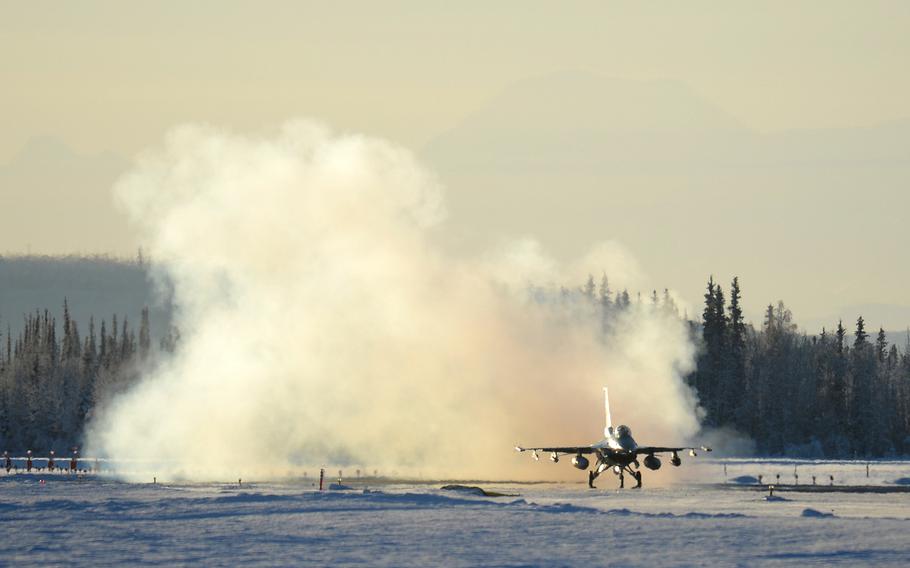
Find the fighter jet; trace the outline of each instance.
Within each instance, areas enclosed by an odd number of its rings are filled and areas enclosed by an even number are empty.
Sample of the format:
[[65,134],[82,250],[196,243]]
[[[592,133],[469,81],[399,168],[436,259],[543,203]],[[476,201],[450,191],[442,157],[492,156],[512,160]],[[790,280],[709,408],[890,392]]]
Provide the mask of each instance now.
[[545,447],[528,448],[516,446],[518,452],[531,451],[535,460],[539,460],[539,453],[550,453],[550,460],[556,463],[563,456],[572,455],[571,464],[582,471],[588,469],[590,462],[586,455],[592,455],[595,465],[588,473],[588,483],[590,488],[595,488],[594,481],[601,473],[611,469],[619,478],[620,488],[624,488],[624,477],[626,472],[636,480],[635,488],[640,488],[642,484],[639,457],[644,456],[642,461],[644,466],[652,470],[658,470],[661,466],[661,461],[655,454],[671,453],[670,462],[673,466],[681,465],[680,452],[688,451],[690,456],[695,457],[698,449],[708,452],[712,449],[706,446],[694,447],[675,447],[639,446],[633,438],[629,426],[621,425],[614,429],[612,424],[608,393],[608,389],[604,387],[606,422],[604,433],[605,438],[594,444],[587,446]]

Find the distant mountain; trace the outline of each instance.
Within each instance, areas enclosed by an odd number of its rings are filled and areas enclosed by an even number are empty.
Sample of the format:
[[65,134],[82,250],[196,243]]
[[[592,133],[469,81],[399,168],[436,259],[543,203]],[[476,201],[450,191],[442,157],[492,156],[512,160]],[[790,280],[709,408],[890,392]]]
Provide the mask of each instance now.
[[[451,130],[431,141],[424,149],[423,157],[445,173],[489,173],[582,170],[600,172],[645,168],[653,169],[655,162],[689,168],[694,160],[716,159],[715,154],[703,154],[709,148],[719,151],[738,150],[755,144],[756,136],[730,116],[700,98],[683,83],[675,81],[625,81],[578,73],[563,72],[521,81],[507,88]],[[688,143],[694,138],[701,140],[699,144]]]
[[791,167],[821,165],[844,167],[859,165],[907,165],[910,160],[910,119],[863,127],[787,131],[765,134],[750,130],[727,113],[703,99],[682,82],[666,80],[638,81],[603,78],[584,73],[562,72],[520,81],[511,85],[452,128],[429,142],[422,151],[423,157],[443,171],[458,174],[482,171],[497,172],[556,171],[584,166],[596,172],[606,174],[631,171],[646,173],[699,169],[706,166],[748,168],[772,165]]
[[895,236],[904,234],[910,195],[910,120],[862,127],[761,133],[746,127],[682,83],[674,81],[639,81],[605,78],[581,72],[563,72],[532,78],[513,84],[425,146],[421,155],[448,188],[449,224],[456,247],[480,249],[504,236],[536,235],[557,257],[574,258],[594,243],[617,238],[636,254],[657,284],[673,284],[691,303],[699,303],[707,275],[720,271],[741,276],[749,309],[756,310],[780,297],[806,299],[796,311],[817,311],[834,302],[818,289],[836,282],[844,298],[869,297],[862,275],[876,275],[877,281],[901,282],[910,278],[905,242]]

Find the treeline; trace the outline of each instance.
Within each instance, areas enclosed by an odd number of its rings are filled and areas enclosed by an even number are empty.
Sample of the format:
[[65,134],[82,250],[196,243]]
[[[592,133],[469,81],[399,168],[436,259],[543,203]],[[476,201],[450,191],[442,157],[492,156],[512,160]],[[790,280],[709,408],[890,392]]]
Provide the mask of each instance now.
[[[15,336],[8,325],[0,353],[0,444],[5,450],[22,451],[28,449],[65,451],[79,444],[86,424],[97,410],[137,381],[144,366],[151,364],[154,355],[148,309],[143,307],[137,334],[125,317],[119,322],[116,314],[96,327],[95,318],[90,318],[86,334],[82,334],[76,321],[71,317],[68,302],[64,300],[62,321],[58,323],[48,310],[40,311],[25,316],[21,330]],[[160,340],[160,349],[171,352],[178,338],[173,330]]]
[[839,321],[833,330],[823,329],[816,336],[799,331],[783,302],[767,306],[761,327],[757,329],[743,320],[739,282],[735,277],[730,287],[728,304],[723,290],[712,278],[708,281],[702,318],[693,328],[701,347],[696,371],[689,378],[706,413],[704,423],[709,426],[731,427],[753,439],[760,454],[835,458],[878,457],[910,454],[910,337],[903,352],[895,345],[889,345],[883,328],[871,337],[861,316],[849,330]]
[[[754,440],[759,454],[811,457],[878,457],[910,454],[910,338],[904,350],[888,343],[884,329],[871,337],[861,316],[849,331],[842,322],[813,336],[799,330],[785,304],[769,305],[759,328],[744,321],[739,283],[735,277],[727,295],[713,279],[708,282],[703,313],[697,322],[681,314],[668,291],[632,295],[626,290],[613,292],[605,275],[597,283],[592,276],[579,288],[530,288],[531,297],[542,303],[559,303],[570,316],[577,310],[600,316],[607,342],[612,333],[623,333],[621,313],[640,305],[686,321],[693,341],[698,345],[697,370],[685,379],[697,393],[705,427],[728,427]],[[8,324],[0,344],[0,446],[6,450],[64,451],[81,443],[86,424],[116,395],[131,387],[162,353],[173,352],[180,336],[170,325],[159,341],[153,341],[148,308],[143,308],[137,330],[124,317],[98,321],[90,316],[84,333],[71,315],[70,305],[64,299],[61,322],[45,310],[25,315],[21,329],[15,333]]]
[[[597,285],[591,276],[578,288],[561,288],[561,301],[572,309],[580,305],[601,311],[608,342],[610,333],[623,333],[621,320],[615,316],[635,305],[664,311],[687,320],[692,340],[698,347],[696,370],[685,379],[696,392],[703,415],[702,424],[707,428],[728,428],[754,441],[758,454],[773,456],[844,458],[910,455],[910,336],[904,349],[889,344],[883,328],[870,335],[862,316],[848,330],[841,321],[831,330],[823,329],[815,336],[798,330],[791,313],[782,302],[767,307],[760,328],[744,321],[739,280],[734,278],[729,289],[729,298],[713,278],[708,281],[703,313],[697,321],[680,314],[669,292],[630,296],[628,290],[612,293],[605,275]],[[534,288],[531,292],[542,301],[553,302],[553,294]]]
[[94,316],[99,326],[101,317],[109,318],[112,313],[139,323],[141,306],[149,306],[150,325],[153,330],[166,331],[171,323],[173,288],[161,271],[156,271],[146,256],[138,254],[133,258],[118,258],[103,256],[0,256],[0,336],[4,345],[8,326],[12,327],[14,338],[21,330],[24,314],[47,308],[60,322],[63,298],[69,298],[69,316],[80,324],[80,331],[85,332],[90,318]]

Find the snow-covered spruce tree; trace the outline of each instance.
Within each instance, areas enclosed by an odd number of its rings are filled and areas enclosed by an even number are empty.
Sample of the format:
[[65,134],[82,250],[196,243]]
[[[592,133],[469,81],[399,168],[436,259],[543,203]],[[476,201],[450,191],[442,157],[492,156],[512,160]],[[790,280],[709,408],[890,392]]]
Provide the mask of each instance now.
[[21,451],[28,449],[41,453],[51,449],[64,452],[80,441],[86,422],[97,409],[137,381],[141,370],[136,339],[125,317],[122,326],[113,327],[109,332],[106,322],[102,321],[100,343],[96,340],[94,318],[90,318],[88,334],[83,341],[65,298],[61,326],[48,310],[38,311],[24,316],[22,329],[13,342],[12,330],[7,332],[5,356],[0,352],[0,441],[6,450]]
[[745,390],[746,328],[740,303],[741,299],[741,292],[738,277],[733,277],[730,288],[730,301],[728,309],[728,354],[725,358],[725,368],[723,390],[725,412],[723,419],[725,423],[734,423],[738,428],[741,415],[738,409]]

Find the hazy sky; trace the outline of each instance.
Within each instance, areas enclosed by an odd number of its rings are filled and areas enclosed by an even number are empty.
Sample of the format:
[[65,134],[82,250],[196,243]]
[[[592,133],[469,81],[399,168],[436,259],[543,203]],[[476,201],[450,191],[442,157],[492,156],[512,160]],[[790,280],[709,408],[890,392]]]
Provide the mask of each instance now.
[[[760,146],[763,160],[720,181],[702,182],[717,164],[704,162],[696,171],[619,174],[598,170],[577,185],[583,197],[603,179],[617,222],[611,225],[574,223],[571,214],[544,219],[519,211],[503,228],[539,236],[560,255],[591,241],[614,239],[624,243],[660,285],[676,287],[695,304],[708,271],[726,281],[734,273],[743,275],[750,310],[782,297],[804,318],[828,316],[856,303],[910,304],[905,289],[910,273],[907,251],[908,153],[882,156],[891,145],[907,145],[907,121],[875,132],[874,153],[848,175],[829,171],[862,143],[867,127],[910,117],[910,2],[892,2],[527,2],[508,2],[55,2],[0,1],[0,250],[10,252],[131,252],[137,245],[121,216],[108,204],[109,186],[138,151],[159,144],[165,131],[181,122],[204,122],[245,131],[265,130],[295,116],[317,117],[340,129],[377,134],[422,153],[443,138],[442,179],[454,197],[452,223],[469,227],[480,196],[463,187],[468,183],[507,195],[525,180],[500,168],[483,179],[453,166],[480,140],[522,127],[505,119],[489,133],[470,121],[525,100],[515,86],[530,78],[549,77],[544,90],[556,84],[553,107],[529,94],[533,116],[548,115],[550,135],[564,113],[578,132],[587,118],[609,131],[596,104],[567,109],[562,85],[588,92],[588,84],[607,92],[653,80],[669,81],[632,91],[631,100],[652,97],[659,128],[681,116],[692,117],[695,130],[739,128],[758,142],[743,142],[742,149]],[[682,222],[656,222],[639,232],[622,220],[649,218],[648,195],[665,196],[674,187],[673,217],[696,225],[703,222],[708,193],[727,206],[742,199],[741,221],[725,221],[723,235],[688,236]],[[845,139],[811,170],[784,171],[790,146],[797,162],[825,144],[833,127]],[[743,223],[747,255],[704,246],[705,242],[725,240]],[[632,113],[605,107],[602,115],[627,119],[632,130],[650,114],[647,104]],[[536,187],[537,200],[526,211],[545,210],[548,187]],[[497,240],[488,221],[478,221],[477,239]],[[853,264],[862,275],[839,283],[831,280]],[[756,212],[769,185],[783,189]],[[812,190],[791,204],[787,197],[805,186]],[[590,76],[619,83],[585,83]],[[604,106],[627,100],[604,97]],[[543,179],[560,179],[553,167]],[[816,236],[799,248],[801,235]],[[793,210],[781,220],[774,210]],[[795,138],[779,133],[807,130]],[[843,259],[821,251],[844,251]],[[637,198],[620,197],[632,187]],[[713,138],[704,148],[723,147]],[[868,208],[864,194],[880,206]]]

